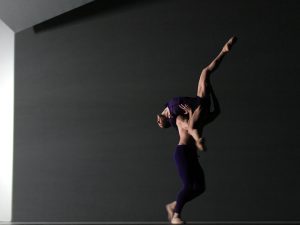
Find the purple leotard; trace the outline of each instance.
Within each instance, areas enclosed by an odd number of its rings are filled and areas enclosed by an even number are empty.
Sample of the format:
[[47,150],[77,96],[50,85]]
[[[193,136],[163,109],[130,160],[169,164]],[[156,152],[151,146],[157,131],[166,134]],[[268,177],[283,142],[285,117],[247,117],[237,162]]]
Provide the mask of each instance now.
[[184,115],[184,110],[179,107],[180,104],[186,104],[190,106],[193,112],[200,104],[204,104],[206,102],[205,99],[198,96],[195,97],[175,97],[169,100],[165,105],[165,106],[169,108],[171,116],[169,119],[170,124],[174,127],[177,128],[176,121],[176,117],[179,115]]

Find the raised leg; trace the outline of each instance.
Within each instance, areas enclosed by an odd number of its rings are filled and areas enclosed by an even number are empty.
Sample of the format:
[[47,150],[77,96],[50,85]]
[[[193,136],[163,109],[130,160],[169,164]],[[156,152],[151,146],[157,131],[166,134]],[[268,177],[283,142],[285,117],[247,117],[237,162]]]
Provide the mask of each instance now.
[[197,92],[197,96],[203,99],[203,104],[199,106],[189,118],[189,133],[194,139],[198,150],[205,150],[206,147],[202,139],[202,132],[204,124],[205,118],[208,116],[210,104],[210,93],[211,89],[210,78],[211,73],[216,70],[219,66],[223,58],[230,50],[233,44],[236,40],[236,37],[233,36],[226,42],[221,51],[213,61],[206,67],[202,71],[199,78]]
[[207,89],[207,87],[209,82],[209,78],[210,74],[218,68],[223,58],[231,49],[232,45],[236,42],[237,38],[234,36],[233,36],[226,42],[221,51],[213,61],[206,67],[202,70],[200,75],[198,85],[197,92],[197,96],[201,97],[205,97],[210,94],[206,92],[210,89]]

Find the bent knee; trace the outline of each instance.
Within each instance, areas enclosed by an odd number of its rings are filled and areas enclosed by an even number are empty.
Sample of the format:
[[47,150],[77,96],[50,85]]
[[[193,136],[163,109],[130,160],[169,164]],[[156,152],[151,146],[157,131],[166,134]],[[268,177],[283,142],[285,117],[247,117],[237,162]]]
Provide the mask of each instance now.
[[205,192],[205,186],[197,186],[194,190],[194,191],[196,195],[200,195]]
[[194,188],[192,184],[185,184],[182,189],[187,192],[193,192],[194,190]]

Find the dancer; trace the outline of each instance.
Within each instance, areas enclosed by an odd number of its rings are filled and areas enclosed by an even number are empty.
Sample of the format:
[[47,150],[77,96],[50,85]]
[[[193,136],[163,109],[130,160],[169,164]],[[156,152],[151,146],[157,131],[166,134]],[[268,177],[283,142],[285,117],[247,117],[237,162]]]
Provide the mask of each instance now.
[[162,128],[169,128],[171,125],[178,129],[177,123],[180,123],[183,128],[194,138],[197,149],[201,151],[205,150],[206,148],[204,140],[202,137],[203,129],[206,119],[212,116],[209,111],[210,105],[210,91],[208,87],[209,81],[209,76],[212,72],[216,70],[225,54],[229,52],[233,44],[237,39],[234,35],[229,40],[224,46],[218,56],[206,67],[202,71],[198,82],[197,97],[175,97],[166,103],[164,109],[162,113],[157,115],[157,121],[158,125]]
[[[157,115],[157,123],[162,128],[169,128],[171,125],[178,129],[179,135],[179,142],[174,153],[174,157],[179,174],[182,180],[183,185],[182,189],[178,192],[176,201],[173,202],[166,205],[169,221],[173,224],[183,224],[184,222],[181,217],[181,213],[184,205],[189,201],[202,194],[205,190],[205,183],[204,174],[197,157],[197,150],[202,151],[206,149],[202,137],[203,127],[214,120],[220,112],[220,107],[209,80],[209,75],[217,68],[225,54],[229,52],[233,44],[236,40],[236,37],[231,37],[217,57],[205,68],[201,72],[198,84],[197,97],[176,97],[170,100],[166,105],[166,107],[160,115]],[[214,108],[212,112],[210,110],[210,97],[212,97]]]
[[[173,202],[166,205],[166,209],[168,214],[169,221],[173,224],[181,224],[185,223],[181,217],[181,213],[184,206],[187,202],[195,198],[203,193],[206,189],[205,184],[204,172],[198,160],[198,156],[197,152],[198,150],[195,145],[195,141],[193,140],[192,136],[188,134],[182,126],[178,123],[178,128],[180,136],[180,140],[174,152],[174,157],[179,175],[182,180],[183,185],[182,189],[178,192],[176,201]],[[212,88],[209,83],[210,92],[213,102],[214,109],[205,120],[202,125],[203,126],[211,122],[218,116],[220,112],[220,108],[219,103]]]

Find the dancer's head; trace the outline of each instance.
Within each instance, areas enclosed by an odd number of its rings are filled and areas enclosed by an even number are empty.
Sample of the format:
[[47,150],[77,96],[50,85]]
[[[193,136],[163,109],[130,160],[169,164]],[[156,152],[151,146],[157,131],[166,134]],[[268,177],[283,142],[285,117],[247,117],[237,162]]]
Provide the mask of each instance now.
[[157,117],[157,123],[160,128],[169,128],[170,126],[170,122],[169,122],[167,117],[166,116],[162,114],[158,114]]

